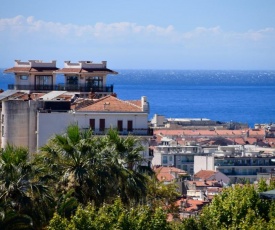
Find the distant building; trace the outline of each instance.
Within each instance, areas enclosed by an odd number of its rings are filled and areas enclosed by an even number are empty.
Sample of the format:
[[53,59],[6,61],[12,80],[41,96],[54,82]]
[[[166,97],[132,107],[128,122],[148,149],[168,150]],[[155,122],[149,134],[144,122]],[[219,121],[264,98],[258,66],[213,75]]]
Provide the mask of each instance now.
[[252,146],[246,148],[241,146],[220,146],[219,150],[204,156],[195,156],[194,161],[194,172],[196,173],[202,170],[212,170],[221,172],[230,178],[231,182],[234,183],[238,182],[238,180],[247,180],[253,183],[257,178],[257,173],[268,173],[272,172],[275,167],[275,153],[264,154],[259,151],[255,151]]
[[194,163],[194,156],[197,155],[202,154],[202,149],[200,146],[190,145],[181,145],[176,141],[172,139],[167,137],[163,137],[160,143],[156,146],[154,146],[154,156],[152,162],[153,166],[159,166],[157,165],[168,166],[172,166],[186,171],[190,174],[193,174],[194,170],[193,171]]
[[[8,85],[8,90],[28,90],[31,92],[40,92],[59,91],[78,92],[82,98],[91,95],[97,98],[113,93],[113,86],[106,85],[106,78],[108,74],[118,74],[117,72],[107,68],[107,64],[106,60],[101,63],[94,63],[91,61],[80,61],[77,63],[72,63],[69,61],[65,61],[64,68],[60,69],[56,68],[56,61],[48,62],[43,62],[39,60],[30,60],[26,62],[22,62],[19,60],[15,60],[15,66],[5,70],[5,73],[14,73],[15,79],[15,84]],[[64,83],[56,83],[56,74],[64,74]]]
[[174,167],[158,166],[154,166],[153,169],[156,175],[158,180],[163,182],[167,184],[174,182],[179,181],[182,179],[180,178],[188,175],[186,171]]
[[221,172],[212,170],[201,170],[194,174],[193,178],[194,180],[205,181],[211,181],[216,180],[225,184],[229,184],[230,180],[226,175]]

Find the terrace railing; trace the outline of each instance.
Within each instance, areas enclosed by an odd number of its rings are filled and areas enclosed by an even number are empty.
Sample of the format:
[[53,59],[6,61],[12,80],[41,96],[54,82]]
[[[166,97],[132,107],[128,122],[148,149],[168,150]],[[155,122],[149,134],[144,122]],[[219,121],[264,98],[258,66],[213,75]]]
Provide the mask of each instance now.
[[63,84],[51,85],[19,85],[9,84],[8,87],[8,89],[13,90],[31,90],[36,91],[34,90],[47,91],[66,91],[89,92],[108,92],[112,93],[113,91],[113,85],[98,87],[83,85],[67,85]]

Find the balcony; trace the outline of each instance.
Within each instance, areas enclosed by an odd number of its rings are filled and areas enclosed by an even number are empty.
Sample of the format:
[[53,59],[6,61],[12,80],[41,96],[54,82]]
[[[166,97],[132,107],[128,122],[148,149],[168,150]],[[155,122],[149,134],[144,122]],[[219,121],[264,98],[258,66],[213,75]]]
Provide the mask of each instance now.
[[73,91],[80,92],[108,92],[112,93],[113,91],[113,85],[98,87],[89,86],[85,85],[67,85],[63,84],[51,85],[19,85],[9,84],[8,87],[9,90],[22,90],[41,91],[66,91],[75,92]]
[[[123,129],[123,131],[118,131],[118,134],[121,136],[133,135],[136,136],[152,136],[153,134],[153,129],[147,128],[149,129],[143,128],[145,129],[132,129],[132,131],[127,131],[127,129]],[[104,131],[97,129],[93,129],[95,130],[92,130],[94,135],[103,135],[107,134],[109,129],[105,129]],[[90,128],[85,128],[88,129]]]
[[215,162],[215,166],[241,166],[245,167],[245,166],[249,167],[253,167],[268,166],[275,166],[275,162],[270,161],[266,162],[252,162],[254,163],[248,162],[226,162],[218,161],[220,162]]

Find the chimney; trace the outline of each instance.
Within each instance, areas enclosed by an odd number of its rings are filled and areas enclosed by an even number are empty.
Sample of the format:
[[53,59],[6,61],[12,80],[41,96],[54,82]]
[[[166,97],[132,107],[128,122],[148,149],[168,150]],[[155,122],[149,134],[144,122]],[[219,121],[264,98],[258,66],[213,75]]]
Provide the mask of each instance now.
[[149,103],[147,101],[147,97],[146,96],[142,96],[141,99],[141,103],[142,111],[144,112],[148,112],[149,114]]
[[110,102],[105,102],[104,105],[104,110],[109,110],[110,108]]

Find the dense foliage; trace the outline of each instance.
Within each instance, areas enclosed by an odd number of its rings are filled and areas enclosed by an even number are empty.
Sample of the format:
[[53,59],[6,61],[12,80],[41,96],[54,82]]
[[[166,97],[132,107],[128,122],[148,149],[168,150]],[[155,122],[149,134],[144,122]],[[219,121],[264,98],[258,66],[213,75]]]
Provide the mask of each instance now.
[[128,209],[122,204],[121,200],[117,199],[114,204],[110,205],[105,204],[97,210],[94,205],[88,204],[84,209],[80,207],[77,210],[74,216],[69,220],[63,218],[56,213],[50,223],[49,228],[51,230],[81,229],[86,230],[88,229],[93,230],[103,230],[114,229],[127,230],[131,229],[140,230],[148,230],[146,229],[156,230],[163,229],[161,230],[169,229],[169,225],[166,219],[166,213],[160,208],[153,210],[147,206],[138,206],[135,208]]
[[[257,190],[254,185],[245,184],[247,185],[236,185],[233,187],[226,188],[221,194],[215,196],[211,204],[205,207],[197,218],[192,218],[184,220],[179,229],[217,230],[224,229],[241,229],[245,230],[256,229],[274,229],[275,217],[275,203],[267,200],[261,199]],[[267,183],[263,179],[261,183]]]
[[204,208],[199,216],[171,223],[167,222],[167,213],[177,216],[178,208],[172,205],[178,195],[175,184],[166,185],[156,179],[149,167],[140,167],[144,160],[140,154],[143,149],[138,139],[132,136],[120,137],[115,130],[110,130],[108,134],[100,137],[92,134],[90,130],[82,131],[76,126],[69,126],[65,134],[55,136],[31,159],[26,149],[9,145],[0,152],[0,229],[7,229],[135,229],[192,229],[196,230],[221,229],[273,229],[275,222],[275,206],[273,202],[260,199],[259,192],[275,188],[274,181],[267,185],[264,179],[260,181],[257,188],[250,185],[235,186],[225,189],[222,194],[215,196],[212,203]]
[[147,166],[141,166],[144,160],[140,154],[143,148],[138,139],[132,136],[120,137],[115,130],[111,130],[104,136],[96,136],[89,130],[80,130],[77,125],[68,126],[66,133],[61,135],[55,135],[40,151],[33,159],[29,159],[28,151],[24,148],[9,146],[0,152],[0,223],[1,229],[42,229],[47,225],[54,214],[64,218],[70,219],[79,208],[93,203],[93,207],[98,210],[105,204],[113,204],[118,197],[124,206],[134,208],[149,202],[151,207],[159,207],[159,204],[172,202],[177,194],[174,190],[167,190],[165,186],[155,180],[152,170]]

